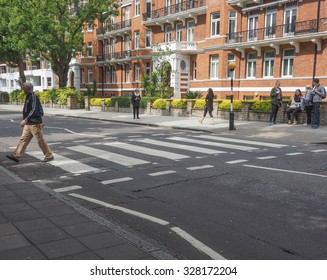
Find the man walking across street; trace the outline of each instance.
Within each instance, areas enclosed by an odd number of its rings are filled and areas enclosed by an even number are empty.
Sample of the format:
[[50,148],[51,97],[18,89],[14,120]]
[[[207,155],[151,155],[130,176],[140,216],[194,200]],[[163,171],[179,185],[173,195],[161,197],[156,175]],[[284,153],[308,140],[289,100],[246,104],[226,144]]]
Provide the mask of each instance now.
[[33,91],[33,84],[29,82],[23,83],[23,90],[26,96],[23,111],[23,119],[20,123],[21,127],[23,127],[23,131],[18,144],[15,151],[12,155],[7,155],[7,159],[8,158],[18,164],[23,155],[28,145],[33,137],[37,140],[38,144],[42,151],[45,157],[41,162],[48,162],[54,159],[53,155],[45,140],[44,139],[42,129],[44,125],[42,120],[43,112],[42,106],[37,95]]

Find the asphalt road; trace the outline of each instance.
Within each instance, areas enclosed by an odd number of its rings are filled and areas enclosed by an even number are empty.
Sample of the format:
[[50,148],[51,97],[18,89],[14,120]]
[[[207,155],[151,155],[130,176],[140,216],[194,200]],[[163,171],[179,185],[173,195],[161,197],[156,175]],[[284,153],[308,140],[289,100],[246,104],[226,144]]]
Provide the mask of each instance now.
[[5,158],[5,151],[14,149],[21,133],[19,125],[20,113],[0,112],[1,128],[1,165],[25,180],[39,182],[61,192],[71,199],[167,250],[182,259],[208,259],[215,258],[238,259],[327,259],[327,249],[325,245],[327,224],[327,172],[326,163],[327,147],[323,145],[313,145],[276,141],[249,140],[205,133],[99,121],[74,118],[56,117],[45,118],[45,137],[55,155],[55,161],[47,164],[38,161],[43,158],[35,141],[29,146],[25,157],[18,166]]

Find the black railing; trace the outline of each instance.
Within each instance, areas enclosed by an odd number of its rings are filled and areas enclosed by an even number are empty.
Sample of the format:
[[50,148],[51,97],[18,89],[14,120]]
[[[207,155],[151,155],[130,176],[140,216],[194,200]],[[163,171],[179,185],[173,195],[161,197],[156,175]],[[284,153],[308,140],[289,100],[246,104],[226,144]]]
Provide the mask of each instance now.
[[103,55],[105,56],[98,55],[96,59],[98,61],[96,62],[105,61],[109,61],[120,60],[129,59],[131,57],[132,53],[131,51],[125,51],[121,52],[117,52],[108,54]]
[[98,28],[96,32],[97,35],[102,35],[109,32],[123,30],[121,29],[130,28],[131,26],[131,19],[130,19],[128,20],[127,20],[107,26]]
[[143,13],[143,21],[146,21],[163,17],[185,11],[188,11],[195,8],[201,7],[205,5],[205,0],[185,0],[187,1],[183,1],[180,3],[169,6],[151,11],[151,12],[147,11],[146,13]]
[[263,28],[249,30],[227,34],[226,44],[235,43],[244,43],[254,41],[258,41],[273,38],[281,38],[299,35],[303,35],[327,31],[327,18],[319,19],[319,26],[317,19],[285,24],[284,25],[280,25]]

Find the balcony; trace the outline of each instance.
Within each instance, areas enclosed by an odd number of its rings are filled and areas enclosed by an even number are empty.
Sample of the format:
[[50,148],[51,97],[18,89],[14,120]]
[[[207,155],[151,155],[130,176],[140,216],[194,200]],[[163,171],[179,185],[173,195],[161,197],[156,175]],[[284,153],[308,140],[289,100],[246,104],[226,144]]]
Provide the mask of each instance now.
[[306,42],[311,41],[315,43],[319,42],[322,36],[327,37],[327,18],[323,18],[318,21],[317,19],[310,20],[275,26],[244,31],[226,34],[226,43],[223,45],[223,49],[252,48],[275,45],[286,44],[290,43],[298,46],[300,42]]
[[164,23],[169,23],[173,25],[173,21],[179,20],[183,21],[185,26],[185,18],[193,18],[197,23],[197,16],[202,15],[206,13],[207,7],[204,0],[189,0],[187,1],[183,1],[180,3],[154,10],[152,12],[148,12],[143,14],[143,24],[147,26],[154,26],[159,25],[163,28]]
[[172,41],[174,42],[164,43],[158,44],[153,46],[153,52],[163,52],[161,51],[167,52],[165,51],[169,52],[171,51],[175,53],[180,53],[189,54],[196,53],[197,49],[197,43],[195,42],[186,42]]
[[131,61],[132,53],[132,51],[121,51],[123,52],[118,52],[102,55],[104,56],[99,55],[96,57],[96,61],[101,63],[102,62],[106,62],[112,64],[119,63],[123,63]]
[[102,39],[119,36],[123,36],[125,34],[130,34],[131,32],[131,19],[116,23],[112,25],[109,25],[105,27],[98,28],[96,31],[97,37],[98,39]]

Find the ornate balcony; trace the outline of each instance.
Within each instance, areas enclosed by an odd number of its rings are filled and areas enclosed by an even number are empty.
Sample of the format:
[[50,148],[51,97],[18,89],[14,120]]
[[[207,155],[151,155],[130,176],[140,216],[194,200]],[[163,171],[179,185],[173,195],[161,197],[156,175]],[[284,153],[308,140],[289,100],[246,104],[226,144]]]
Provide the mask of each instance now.
[[296,48],[297,53],[299,50],[299,43],[311,41],[318,45],[318,49],[321,48],[321,39],[327,37],[327,18],[323,18],[319,20],[316,19],[292,23],[294,24],[287,24],[269,27],[230,33],[226,35],[226,41],[222,49],[240,49],[251,48],[255,49],[266,46],[278,46],[281,44],[293,44]]
[[172,41],[174,42],[164,43],[158,44],[153,46],[153,52],[170,51],[174,52],[175,53],[183,53],[187,54],[196,53],[197,49],[197,43],[195,42],[186,42]]
[[154,26],[159,25],[163,28],[164,23],[171,23],[173,26],[173,22],[180,19],[185,25],[185,18],[194,18],[195,21],[197,21],[197,16],[202,15],[206,13],[207,7],[204,0],[186,0],[188,1],[183,1],[179,4],[176,4],[158,9],[154,10],[151,12],[143,14],[143,24],[147,26]]
[[121,51],[123,52],[118,52],[102,55],[104,56],[98,55],[97,58],[97,62],[101,62],[118,63],[122,63],[130,61],[132,56],[132,51]]
[[107,25],[109,26],[99,28],[96,30],[97,38],[101,40],[102,39],[119,36],[123,36],[125,34],[130,34],[131,32],[131,19],[110,25]]

